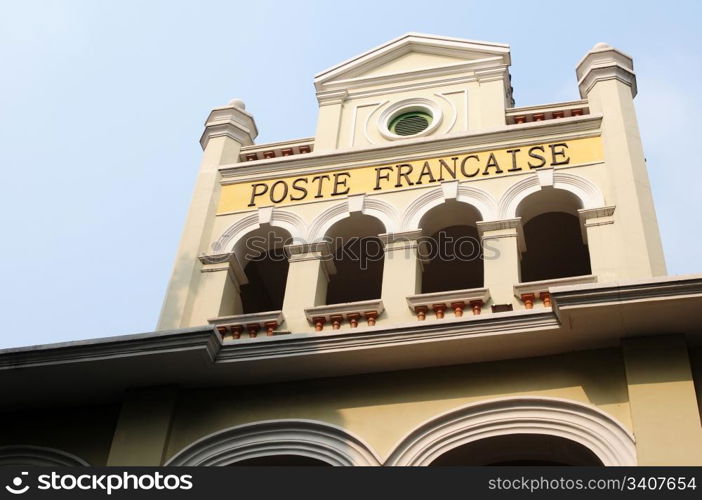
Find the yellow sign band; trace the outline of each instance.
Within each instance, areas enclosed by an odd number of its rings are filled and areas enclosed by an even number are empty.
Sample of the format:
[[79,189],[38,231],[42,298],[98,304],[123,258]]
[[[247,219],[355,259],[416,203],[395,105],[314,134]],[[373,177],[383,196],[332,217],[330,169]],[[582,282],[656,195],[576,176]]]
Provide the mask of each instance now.
[[594,137],[526,146],[466,153],[376,166],[366,166],[305,175],[231,184],[223,186],[218,210],[219,214],[249,210],[264,206],[280,206],[326,199],[355,194],[392,191],[433,184],[449,180],[472,180],[527,172],[543,168],[590,163],[602,160],[602,149],[599,137]]

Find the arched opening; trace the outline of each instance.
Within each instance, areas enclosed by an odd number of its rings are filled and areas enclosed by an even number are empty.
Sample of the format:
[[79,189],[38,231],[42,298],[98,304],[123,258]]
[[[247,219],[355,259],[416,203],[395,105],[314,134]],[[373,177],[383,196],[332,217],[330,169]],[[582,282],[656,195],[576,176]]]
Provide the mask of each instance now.
[[307,420],[290,419],[264,421],[241,425],[220,431],[202,438],[186,447],[171,458],[165,465],[182,466],[264,465],[296,465],[375,466],[380,465],[379,459],[368,445],[352,434],[340,427],[322,422]]
[[300,455],[270,455],[246,459],[229,464],[231,466],[331,466],[331,464],[318,459]]
[[449,200],[427,212],[420,221],[419,226],[425,235],[429,235],[423,256],[425,260],[422,276],[421,293],[428,293],[453,290],[479,288],[483,286],[483,270],[482,247],[477,229],[477,222],[481,219],[480,214],[473,206],[453,200]]
[[381,222],[374,217],[357,213],[353,213],[348,217],[334,224],[326,234],[325,239],[331,242],[336,273],[331,277],[327,287],[326,304],[335,304],[377,299],[381,296],[384,254],[383,246],[377,235],[385,233],[385,228]]
[[40,446],[28,445],[9,445],[7,446],[0,446],[0,466],[34,466],[65,467],[90,466],[87,462],[81,458],[62,450]]
[[287,256],[284,250],[284,245],[291,243],[292,239],[289,233],[283,229],[272,225],[264,228],[260,228],[246,235],[238,244],[237,253],[244,266],[244,270],[248,283],[240,287],[240,294],[243,314],[281,310],[282,308],[289,265]]
[[583,238],[583,233],[577,210],[582,208],[580,200],[573,194],[564,190],[545,188],[525,198],[518,207],[517,214],[522,220],[526,250],[522,255],[520,267],[522,282],[527,282],[586,275],[591,274],[590,260],[588,247]]
[[[606,413],[592,406],[571,400],[546,397],[508,397],[468,404],[464,406],[432,418],[416,428],[401,440],[389,457],[385,464],[419,466],[446,463],[452,455],[438,461],[445,454],[460,447],[470,446],[468,455],[479,457],[482,464],[501,464],[517,461],[542,461],[579,464],[584,463],[609,466],[618,465],[636,465],[636,447],[633,435],[619,422]],[[465,459],[460,456],[463,452],[457,450],[453,456],[454,463]],[[593,455],[597,457],[596,464]]]
[[435,466],[477,466],[481,465],[492,466],[603,466],[602,461],[590,450],[584,446],[571,440],[557,436],[542,434],[513,434],[490,437],[467,443],[449,450],[436,458],[430,465]]

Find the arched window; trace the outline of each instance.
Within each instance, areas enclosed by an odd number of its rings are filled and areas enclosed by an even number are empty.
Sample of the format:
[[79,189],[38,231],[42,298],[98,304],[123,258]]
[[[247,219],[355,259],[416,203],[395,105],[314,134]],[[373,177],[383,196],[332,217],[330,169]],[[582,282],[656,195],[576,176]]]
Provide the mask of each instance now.
[[517,214],[522,220],[526,249],[521,258],[521,282],[527,282],[586,275],[591,274],[588,246],[583,239],[583,233],[577,210],[581,207],[580,199],[568,191],[550,188],[541,190],[525,198],[518,207]]
[[9,445],[7,446],[0,446],[0,466],[36,466],[65,467],[88,466],[89,464],[81,458],[62,450],[42,446],[26,445]]
[[302,466],[331,466],[331,464],[320,459],[297,455],[285,454],[287,455],[270,455],[246,459],[231,463],[230,466],[293,466],[297,467]]
[[560,437],[544,434],[514,434],[490,437],[471,442],[449,450],[436,458],[430,465],[435,466],[478,466],[482,465],[493,466],[603,466],[602,461],[590,450],[584,446],[574,441]]
[[622,424],[605,412],[588,404],[559,398],[525,396],[502,398],[468,404],[432,418],[411,431],[396,447],[386,461],[385,465],[502,465],[551,464],[625,466],[636,465],[636,447],[633,435]]
[[479,212],[470,205],[453,200],[449,200],[426,213],[420,221],[419,225],[425,235],[429,237],[423,251],[425,260],[422,276],[422,293],[477,288],[483,287],[483,271],[482,248],[476,225],[480,217]]
[[384,253],[382,244],[377,235],[385,233],[385,228],[381,222],[374,217],[358,213],[354,213],[331,226],[325,238],[332,243],[334,263],[336,268],[336,274],[330,277],[327,289],[326,304],[333,304],[378,299],[381,295]]
[[289,265],[287,256],[284,250],[284,245],[291,242],[290,233],[278,227],[268,226],[249,233],[238,243],[236,252],[243,266],[248,283],[241,286],[240,291],[242,314],[281,310],[283,302]]
[[245,424],[216,432],[191,444],[171,458],[166,465],[187,466],[264,465],[296,465],[373,466],[380,465],[378,457],[368,445],[344,429],[331,424],[309,420],[291,419],[289,420],[272,420]]

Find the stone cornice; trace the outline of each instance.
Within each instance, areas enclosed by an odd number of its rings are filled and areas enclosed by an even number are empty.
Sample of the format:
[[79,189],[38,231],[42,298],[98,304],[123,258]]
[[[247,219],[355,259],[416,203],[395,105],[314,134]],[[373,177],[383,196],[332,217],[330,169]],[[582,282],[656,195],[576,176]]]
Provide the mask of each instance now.
[[502,148],[544,142],[549,136],[562,140],[599,135],[602,115],[587,115],[580,117],[575,117],[520,124],[444,136],[401,141],[389,144],[361,149],[348,149],[291,156],[224,165],[219,168],[223,179],[222,184],[234,183],[273,178],[284,172],[294,171],[300,174],[308,174],[327,171],[331,169],[349,168],[381,164],[384,158],[393,158],[393,161],[409,161],[440,152],[448,154],[459,151],[468,152],[488,149],[493,146]]
[[172,353],[192,350],[204,352],[211,361],[215,359],[221,343],[212,327],[194,327],[185,329],[102,338],[0,350],[0,371],[21,368],[25,369],[35,367],[59,364],[89,362],[164,352]]
[[615,79],[631,87],[632,97],[636,97],[637,91],[636,77],[633,68],[633,61],[631,57],[619,50],[604,44],[598,44],[580,60],[576,68],[576,74],[581,97],[585,98],[597,82],[607,80]]
[[682,297],[702,297],[702,274],[691,275],[669,276],[655,278],[593,284],[581,284],[551,287],[551,295],[556,310],[578,307],[600,306],[645,300],[662,299],[672,299]]
[[702,340],[698,317],[702,302],[702,274],[607,283],[549,287],[553,307],[460,317],[447,317],[440,321],[380,322],[375,326],[360,325],[356,328],[253,338],[224,344],[213,326],[4,350],[0,352],[0,385],[10,388],[0,402],[0,408],[118,398],[124,389],[134,385],[162,385],[207,386],[249,384],[376,372],[556,354],[578,350],[617,347],[623,338],[645,335],[685,334],[690,343],[699,345]]
[[[352,85],[355,81],[357,85],[371,85],[379,80],[384,83],[389,78],[416,78],[416,71],[412,71],[380,76],[364,76],[370,71],[411,52],[448,56],[462,61],[448,67],[480,64],[487,60],[495,61],[491,64],[503,65],[507,67],[511,64],[509,45],[414,33],[408,33],[348,60],[342,62],[315,75],[315,87],[319,92],[335,85]],[[446,70],[447,65],[436,68],[428,68],[420,71],[429,72]]]
[[205,123],[205,129],[200,139],[200,143],[203,151],[211,139],[217,137],[228,137],[234,140],[243,146],[252,145],[255,138],[258,134],[257,128],[252,115],[234,104],[222,107],[216,108],[212,110]]

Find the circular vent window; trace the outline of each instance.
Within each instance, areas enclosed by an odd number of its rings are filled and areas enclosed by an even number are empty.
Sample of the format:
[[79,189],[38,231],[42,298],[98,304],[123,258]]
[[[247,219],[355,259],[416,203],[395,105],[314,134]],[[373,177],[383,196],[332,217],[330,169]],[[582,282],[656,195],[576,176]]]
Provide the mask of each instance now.
[[379,133],[387,140],[398,140],[409,138],[425,137],[437,131],[442,121],[442,112],[440,106],[428,99],[417,97],[400,101],[385,107],[377,119]]
[[389,125],[389,130],[393,133],[400,136],[409,136],[417,134],[427,129],[430,125],[432,121],[432,116],[428,113],[420,111],[414,111],[401,114],[393,119]]

